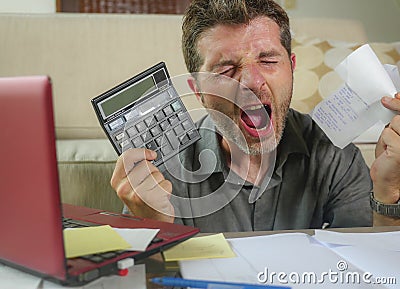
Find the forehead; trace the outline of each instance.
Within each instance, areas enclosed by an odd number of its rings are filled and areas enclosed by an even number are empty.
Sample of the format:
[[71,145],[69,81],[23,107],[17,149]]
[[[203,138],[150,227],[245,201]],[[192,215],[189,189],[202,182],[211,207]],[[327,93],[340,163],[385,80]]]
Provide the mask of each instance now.
[[237,54],[250,53],[255,50],[284,49],[280,41],[280,29],[277,23],[267,17],[258,17],[245,24],[235,24],[231,25],[225,24],[219,24],[205,31],[198,42],[198,49],[200,54],[206,62],[210,56],[215,56],[219,54],[229,55]]

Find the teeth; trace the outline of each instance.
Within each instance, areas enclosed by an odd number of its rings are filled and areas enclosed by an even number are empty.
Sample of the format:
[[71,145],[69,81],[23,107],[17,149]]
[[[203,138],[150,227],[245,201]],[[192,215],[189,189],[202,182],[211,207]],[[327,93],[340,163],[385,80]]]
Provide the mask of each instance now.
[[256,110],[260,109],[264,107],[263,105],[255,105],[253,106],[247,107],[246,110]]

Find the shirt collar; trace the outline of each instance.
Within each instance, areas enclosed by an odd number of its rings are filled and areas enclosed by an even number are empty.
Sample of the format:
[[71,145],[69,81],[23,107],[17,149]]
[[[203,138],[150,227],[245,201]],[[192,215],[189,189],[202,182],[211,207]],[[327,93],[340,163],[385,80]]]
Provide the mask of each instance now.
[[288,114],[286,120],[285,128],[280,142],[277,148],[277,152],[275,166],[274,171],[271,177],[271,180],[266,180],[261,186],[260,194],[254,199],[256,199],[268,188],[270,189],[278,185],[282,182],[282,173],[283,167],[287,160],[290,154],[303,154],[310,157],[310,153],[306,143],[302,135],[302,132],[304,128],[303,122],[304,121],[298,118],[298,113],[291,109],[289,109]]
[[297,119],[294,110],[290,109],[287,116],[285,128],[280,142],[277,149],[278,151],[277,156],[277,160],[276,165],[282,165],[286,160],[290,154],[295,153],[306,154],[304,155],[311,156],[307,146],[302,134],[304,127],[302,120]]

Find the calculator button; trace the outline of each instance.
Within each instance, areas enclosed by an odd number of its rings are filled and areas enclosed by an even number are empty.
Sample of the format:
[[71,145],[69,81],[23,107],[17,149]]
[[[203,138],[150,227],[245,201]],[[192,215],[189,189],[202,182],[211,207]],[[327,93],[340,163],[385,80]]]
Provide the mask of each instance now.
[[173,115],[175,116],[173,116],[169,118],[169,123],[170,121],[171,126],[173,126],[179,122],[178,118],[176,117],[178,116]]
[[155,120],[153,116],[152,116],[150,117],[149,117],[144,120],[145,124],[149,127],[153,125],[155,122]]
[[137,123],[136,126],[137,130],[140,132],[144,131],[147,128],[144,122],[142,121],[141,121]]
[[168,106],[163,109],[164,112],[167,116],[173,113],[173,110],[169,104]]
[[120,142],[120,146],[121,148],[125,148],[130,144],[129,140],[127,140],[123,141],[121,144]]
[[150,141],[150,142],[146,144],[146,147],[151,150],[155,150],[154,151],[158,149],[156,148],[158,148],[156,143],[154,141]]
[[179,139],[180,142],[183,146],[185,144],[190,140],[187,134],[185,134],[179,137]]
[[118,134],[115,136],[115,138],[118,142],[119,141],[123,139],[125,134],[123,133],[125,132],[122,132]]
[[174,150],[178,148],[179,144],[179,142],[176,136],[172,130],[169,131],[165,134],[169,142]]
[[170,125],[168,122],[169,121],[164,120],[166,121],[161,122],[160,125],[160,126],[163,131],[167,130]]
[[182,125],[178,124],[174,129],[176,135],[181,135],[184,131],[184,127],[183,129]]
[[179,101],[176,101],[171,105],[173,109],[175,112],[179,110],[181,107],[181,105]]
[[150,131],[153,137],[155,137],[162,133],[160,126],[156,125],[156,126],[150,129]]
[[112,130],[113,130],[120,126],[124,124],[124,122],[122,118],[119,118],[115,120],[109,124],[109,128]]
[[177,114],[177,115],[180,121],[181,119],[181,121],[187,118],[187,116],[185,112],[181,111]]
[[126,129],[127,133],[130,137],[132,137],[137,134],[137,131],[135,127],[133,126],[131,127],[130,127]]
[[163,138],[164,137],[160,136],[156,138],[155,137],[155,141],[158,146],[161,147],[161,146],[163,142]]
[[143,142],[140,137],[136,137],[136,138],[132,140],[132,142],[134,146],[134,147],[138,148],[142,146]]
[[161,148],[161,153],[162,151],[163,155],[168,155],[173,151],[172,147],[168,144],[166,145]]
[[183,126],[185,130],[187,130],[192,127],[192,125],[190,121],[189,120],[185,120],[182,124],[182,126]]
[[161,110],[159,111],[155,114],[155,116],[157,120],[158,121],[162,121],[165,117],[165,115],[163,111]]
[[144,132],[141,136],[143,140],[145,143],[151,140],[152,138],[152,137],[149,131],[145,131],[147,132]]
[[198,136],[198,132],[196,130],[192,130],[188,132],[188,136],[191,140],[196,138]]

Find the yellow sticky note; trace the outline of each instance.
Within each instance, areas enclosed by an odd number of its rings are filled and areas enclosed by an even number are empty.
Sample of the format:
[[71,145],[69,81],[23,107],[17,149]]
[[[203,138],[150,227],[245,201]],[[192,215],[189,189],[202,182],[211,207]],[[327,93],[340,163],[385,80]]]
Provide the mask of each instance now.
[[117,250],[122,250],[131,247],[125,240],[108,225],[103,226],[85,227],[84,228],[68,229],[63,231],[64,235],[64,240],[66,255],[67,258],[71,258],[85,255]]
[[229,244],[222,233],[218,234],[192,238],[177,245],[167,250],[163,253],[165,261],[191,260],[193,259],[216,258],[228,258],[237,256],[232,250]]

